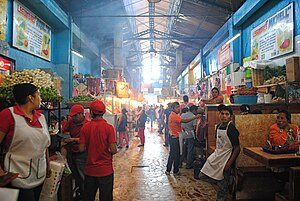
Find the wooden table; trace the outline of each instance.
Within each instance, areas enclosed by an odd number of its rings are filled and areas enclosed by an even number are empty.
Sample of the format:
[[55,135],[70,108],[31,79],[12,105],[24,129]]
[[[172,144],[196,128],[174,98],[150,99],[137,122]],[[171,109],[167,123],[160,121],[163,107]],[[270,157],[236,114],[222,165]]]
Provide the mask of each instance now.
[[300,193],[298,189],[300,186],[300,167],[294,167],[296,166],[300,166],[300,156],[296,156],[295,154],[272,154],[264,152],[261,147],[244,147],[243,149],[243,153],[248,156],[254,159],[263,164],[268,168],[273,167],[278,167],[289,168],[289,198],[287,198],[291,201],[295,201],[300,199]]
[[300,166],[300,156],[296,156],[295,154],[271,154],[263,151],[261,147],[244,147],[243,149],[243,153],[248,156],[254,159],[263,164],[268,168],[273,167],[287,167]]

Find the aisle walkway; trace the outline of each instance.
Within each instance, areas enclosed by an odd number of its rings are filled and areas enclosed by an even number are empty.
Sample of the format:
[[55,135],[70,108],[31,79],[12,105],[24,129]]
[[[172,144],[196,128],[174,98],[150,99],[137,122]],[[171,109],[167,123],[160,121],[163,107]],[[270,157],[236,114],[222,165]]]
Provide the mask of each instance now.
[[141,148],[136,146],[140,143],[138,137],[131,137],[129,148],[128,151],[124,148],[118,151],[114,158],[115,181],[114,184],[114,201],[139,201],[137,200],[145,201],[185,201],[189,200],[196,201],[207,201],[216,199],[214,188],[210,184],[197,180],[193,179],[193,170],[187,170],[181,167],[180,171],[183,175],[174,177],[171,173],[168,177],[165,173],[168,154],[168,149],[163,146],[163,140],[162,135],[158,135],[157,129],[150,130],[149,125],[145,128],[146,138],[145,147]]

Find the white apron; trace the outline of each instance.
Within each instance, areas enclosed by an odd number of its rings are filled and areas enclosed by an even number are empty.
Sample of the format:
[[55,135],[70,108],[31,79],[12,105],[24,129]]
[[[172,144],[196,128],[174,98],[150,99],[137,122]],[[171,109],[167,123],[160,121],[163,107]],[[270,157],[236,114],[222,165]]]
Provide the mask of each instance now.
[[4,165],[5,171],[19,173],[19,177],[12,181],[12,186],[27,189],[33,188],[43,183],[46,176],[46,155],[45,153],[47,148],[50,144],[50,136],[48,131],[48,127],[44,116],[42,115],[38,118],[43,128],[38,128],[30,126],[26,121],[24,117],[18,115],[13,112],[13,108],[11,106],[10,110],[15,122],[14,132],[11,144],[5,156]]
[[201,172],[210,177],[216,180],[222,180],[224,177],[223,172],[226,164],[230,157],[232,153],[233,148],[229,138],[227,134],[227,130],[230,123],[230,121],[227,125],[226,130],[222,130],[217,128],[217,133],[216,148],[214,152],[208,157],[206,162],[201,170]]

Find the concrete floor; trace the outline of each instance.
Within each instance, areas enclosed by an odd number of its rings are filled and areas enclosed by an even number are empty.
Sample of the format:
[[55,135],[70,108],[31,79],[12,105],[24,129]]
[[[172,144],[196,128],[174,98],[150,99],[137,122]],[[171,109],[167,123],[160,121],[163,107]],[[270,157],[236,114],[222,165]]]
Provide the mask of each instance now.
[[[182,176],[173,176],[172,173],[168,177],[165,173],[169,149],[163,146],[163,135],[158,135],[157,128],[150,129],[148,124],[146,126],[145,132],[146,138],[145,147],[141,148],[136,146],[139,144],[139,138],[135,137],[131,133],[129,149],[119,149],[118,153],[114,156],[114,201],[121,201],[127,200],[132,201],[136,201],[140,200],[145,201],[188,201],[208,201],[216,199],[216,191],[210,184],[193,178],[193,169],[187,170],[184,164],[180,171]],[[96,200],[99,201],[97,195]]]

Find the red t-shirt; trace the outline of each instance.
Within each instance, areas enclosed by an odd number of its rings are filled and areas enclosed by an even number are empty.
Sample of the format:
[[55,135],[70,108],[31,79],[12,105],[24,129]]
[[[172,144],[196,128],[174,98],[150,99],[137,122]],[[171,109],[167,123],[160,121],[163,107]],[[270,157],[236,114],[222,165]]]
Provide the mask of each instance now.
[[79,144],[85,144],[87,152],[87,160],[84,174],[91,176],[95,176],[98,177],[107,176],[113,173],[112,156],[109,150],[109,145],[116,142],[116,136],[114,127],[106,122],[106,120],[102,119],[93,119],[84,125],[81,130]]
[[[1,121],[0,126],[0,131],[6,134],[5,143],[5,149],[7,150],[9,147],[11,143],[14,132],[15,124],[15,122],[10,110],[7,108],[0,112],[0,117]],[[33,120],[31,121],[29,117],[27,117],[20,107],[19,105],[16,105],[12,107],[15,114],[22,116],[26,119],[26,121],[30,126],[38,128],[42,128],[42,126],[38,119],[41,115],[41,113],[34,110],[33,113]]]
[[[80,136],[80,131],[84,124],[88,122],[89,121],[85,119],[80,123],[78,124],[74,123],[73,119],[69,119],[67,123],[63,126],[62,130],[64,131],[62,132],[69,132],[72,138],[79,138]],[[74,152],[79,152],[79,144],[76,143],[72,145],[71,150]]]
[[179,137],[179,132],[183,131],[182,130],[181,125],[182,118],[179,115],[172,111],[169,117],[168,122],[168,126],[170,133],[170,135],[177,137]]

